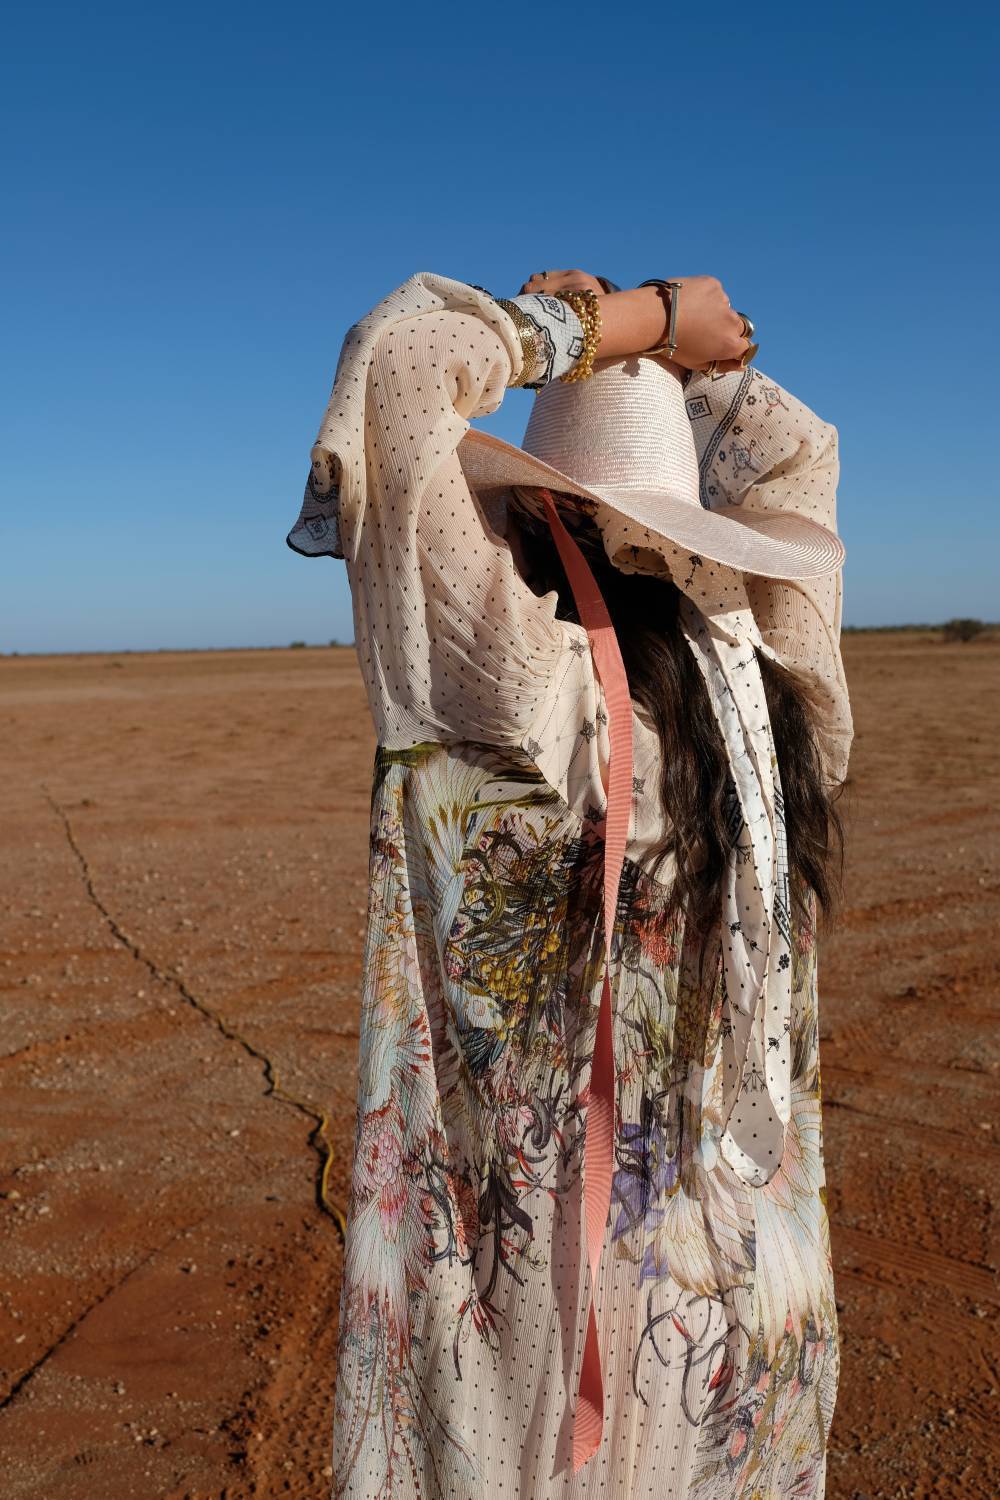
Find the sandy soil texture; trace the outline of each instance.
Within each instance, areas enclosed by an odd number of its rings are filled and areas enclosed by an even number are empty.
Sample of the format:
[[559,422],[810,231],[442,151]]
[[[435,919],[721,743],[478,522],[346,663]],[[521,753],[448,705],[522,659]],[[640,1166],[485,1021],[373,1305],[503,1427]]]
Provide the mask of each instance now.
[[[2,869],[3,1135],[0,1151],[0,1431],[4,1500],[210,1500],[328,1496],[341,1237],[321,1193],[320,1119],[329,1117],[329,1200],[345,1203],[354,1115],[359,963],[364,919],[372,736],[352,650],[327,650],[2,659],[0,713],[6,769],[0,792],[6,854]],[[825,1141],[845,1358],[827,1491],[832,1500],[921,1497],[991,1500],[1000,1492],[997,1458],[996,1114],[1000,861],[1000,643],[944,645],[928,634],[852,634],[845,643],[858,729],[848,794],[851,843],[846,912],[820,954]]]

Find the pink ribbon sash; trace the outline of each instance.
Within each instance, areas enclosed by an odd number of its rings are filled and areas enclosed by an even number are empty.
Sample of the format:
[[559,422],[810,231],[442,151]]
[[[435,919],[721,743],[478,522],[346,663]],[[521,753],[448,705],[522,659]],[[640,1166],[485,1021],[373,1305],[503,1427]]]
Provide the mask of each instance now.
[[584,1143],[584,1202],[590,1285],[587,1297],[587,1329],[573,1427],[573,1472],[578,1472],[599,1447],[604,1423],[604,1389],[594,1300],[605,1231],[610,1211],[614,1157],[616,1086],[610,970],[614,924],[632,809],[633,779],[632,703],[625,669],[611,619],[597,583],[581,551],[562,522],[550,491],[539,489],[558,551],[574,596],[581,622],[587,631],[596,671],[603,687],[608,718],[609,758],[605,828],[603,897],[605,967],[591,1071]]

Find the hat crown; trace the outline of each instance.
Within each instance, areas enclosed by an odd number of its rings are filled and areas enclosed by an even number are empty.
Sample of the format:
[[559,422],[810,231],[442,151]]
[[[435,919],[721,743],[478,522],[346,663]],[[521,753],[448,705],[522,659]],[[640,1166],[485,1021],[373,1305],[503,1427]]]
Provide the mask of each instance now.
[[698,460],[681,384],[660,358],[634,355],[596,363],[591,377],[579,382],[552,381],[537,393],[522,444],[522,449],[589,488],[664,492],[699,507]]

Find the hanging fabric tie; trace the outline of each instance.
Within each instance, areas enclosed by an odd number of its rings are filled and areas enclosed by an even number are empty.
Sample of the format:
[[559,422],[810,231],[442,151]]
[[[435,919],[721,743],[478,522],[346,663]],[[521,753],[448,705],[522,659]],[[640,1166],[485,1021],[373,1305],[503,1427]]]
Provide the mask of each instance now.
[[609,757],[604,843],[603,912],[605,966],[589,1086],[584,1149],[584,1204],[590,1285],[586,1295],[587,1325],[573,1427],[573,1469],[576,1473],[599,1448],[604,1422],[604,1389],[594,1300],[605,1230],[610,1210],[614,1157],[616,1090],[611,987],[612,939],[632,810],[633,786],[632,705],[625,668],[609,613],[591,569],[559,516],[551,492],[541,489],[552,533],[575,600],[580,619],[587,632],[608,715]]

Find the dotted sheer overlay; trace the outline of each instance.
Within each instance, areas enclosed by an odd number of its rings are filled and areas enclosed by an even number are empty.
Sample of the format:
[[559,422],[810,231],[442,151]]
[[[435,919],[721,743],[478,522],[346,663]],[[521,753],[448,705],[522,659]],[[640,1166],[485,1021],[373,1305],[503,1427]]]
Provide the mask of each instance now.
[[[698,454],[702,503],[708,508],[743,504],[754,510],[796,513],[837,531],[836,499],[839,467],[837,430],[762,372],[754,369],[711,378],[695,372],[686,389],[686,404]],[[746,597],[767,648],[782,665],[795,672],[811,692],[829,781],[839,783],[845,776],[854,731],[840,647],[842,604],[842,571],[821,578],[791,583],[742,574]]]
[[[645,549],[634,533],[604,534],[611,555],[652,571],[667,569],[685,594],[684,624],[729,747],[737,854],[732,863],[717,964],[699,967],[682,919],[668,914],[669,868],[653,879],[648,856],[665,831],[657,805],[658,743],[636,712],[633,816],[613,948],[618,1154],[596,1301],[608,1406],[601,1449],[576,1477],[570,1469],[571,1405],[582,1349],[586,1263],[580,1173],[589,1066],[601,979],[600,860],[608,749],[607,716],[583,628],[555,620],[556,595],[536,596],[519,577],[503,533],[510,493],[482,501],[465,480],[459,445],[472,419],[495,408],[521,369],[522,345],[509,317],[475,289],[421,272],[354,327],[346,341],[292,546],[345,557],[351,581],[357,646],[379,741],[372,801],[371,897],[365,954],[355,1151],[343,1289],[335,1422],[335,1495],[422,1497],[610,1497],[820,1495],[839,1364],[823,1188],[813,929],[791,916],[781,793],[756,653],[771,653],[829,692],[825,741],[832,775],[850,740],[839,694],[839,586],[764,585],[675,548]],[[837,434],[757,372],[687,385],[705,504],[814,505],[831,524]],[[754,480],[730,442],[748,445]]]

